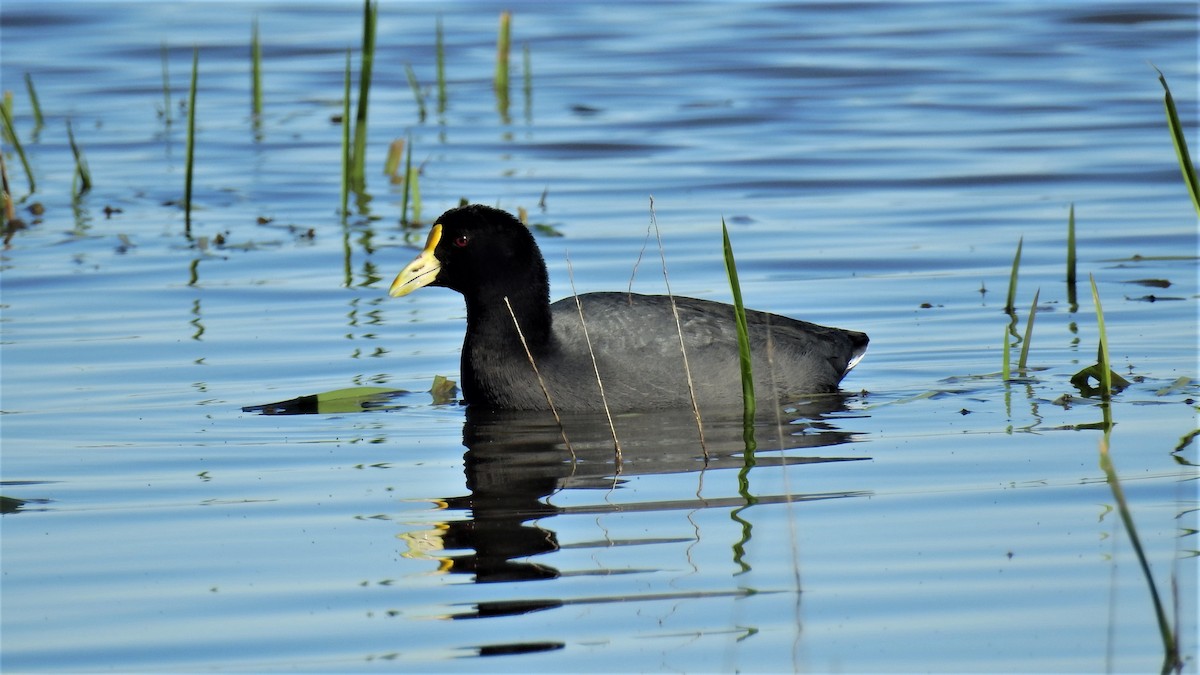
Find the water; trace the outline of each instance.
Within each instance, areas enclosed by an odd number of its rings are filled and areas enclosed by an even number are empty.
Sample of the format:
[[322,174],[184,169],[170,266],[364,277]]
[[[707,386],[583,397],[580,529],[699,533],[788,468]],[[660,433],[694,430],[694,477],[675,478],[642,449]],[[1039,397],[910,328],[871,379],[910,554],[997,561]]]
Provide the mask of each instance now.
[[[1096,355],[1097,329],[1086,275],[1095,274],[1117,369],[1133,382],[1112,404],[1111,451],[1157,586],[1179,627],[1187,671],[1196,671],[1196,463],[1197,227],[1165,127],[1155,65],[1165,73],[1196,146],[1196,8],[1192,3],[752,4],[514,4],[513,96],[504,116],[491,90],[498,5],[382,5],[371,106],[367,209],[341,224],[338,208],[342,76],[346,49],[359,44],[358,4],[117,4],[5,2],[0,73],[38,182],[2,255],[2,495],[27,502],[3,516],[2,657],[5,671],[849,671],[1153,671],[1164,658],[1149,591],[1099,464],[1101,408],[1068,383]],[[436,289],[389,301],[385,288],[425,236],[398,226],[400,193],[380,172],[388,143],[411,134],[426,222],[464,197],[517,210],[564,236],[539,235],[558,297],[569,293],[567,256],[577,290],[663,290],[650,196],[676,294],[727,300],[718,224],[729,223],[748,306],[868,332],[873,345],[836,404],[790,409],[758,429],[757,465],[748,469],[737,418],[709,420],[706,463],[689,414],[616,419],[624,451],[616,462],[606,420],[479,416],[426,395],[435,374],[456,379],[464,313],[459,296]],[[1018,333],[1040,288],[1028,378],[999,378],[1007,273],[1022,236]],[[265,416],[241,408],[365,384],[409,391],[368,412]],[[193,44],[201,50],[193,237],[183,236],[183,109]],[[265,116],[257,127],[249,115],[249,33],[257,15],[264,45]],[[1074,203],[1079,229],[1080,307],[1071,308],[1063,278],[1067,210]],[[96,187],[74,203],[66,119],[87,156]],[[449,107],[437,113],[433,50],[437,10],[445,28]],[[430,90],[429,117],[420,123],[403,64]],[[163,122],[160,48],[168,45],[172,124]],[[32,75],[47,121],[35,132],[22,77]],[[24,171],[6,144],[6,171],[17,195],[27,193]],[[532,62],[530,97],[523,92],[521,45]]]

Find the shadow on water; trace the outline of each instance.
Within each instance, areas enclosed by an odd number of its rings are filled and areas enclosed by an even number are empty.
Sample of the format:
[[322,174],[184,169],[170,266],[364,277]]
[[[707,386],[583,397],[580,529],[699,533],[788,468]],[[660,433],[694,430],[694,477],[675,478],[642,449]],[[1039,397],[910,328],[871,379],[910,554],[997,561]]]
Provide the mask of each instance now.
[[[548,412],[492,412],[468,408],[463,427],[465,494],[437,499],[447,516],[427,527],[400,535],[409,549],[404,556],[436,561],[441,574],[469,575],[476,584],[509,583],[585,575],[606,577],[654,572],[658,569],[604,567],[563,571],[543,557],[561,550],[690,543],[692,539],[655,536],[599,539],[561,544],[553,517],[745,508],[748,500],[741,495],[702,497],[704,472],[724,469],[747,470],[741,411],[711,416],[705,421],[705,441],[702,447],[694,418],[689,410],[621,415],[612,420],[622,449],[618,455],[607,418],[601,414],[567,415],[558,422]],[[830,450],[853,440],[825,417],[845,408],[842,397],[823,397],[820,401],[782,409],[782,426],[767,418],[755,426],[760,448],[775,448],[777,452],[760,454],[760,464],[798,465],[865,459],[834,454]],[[629,596],[559,597],[550,594],[463,603],[441,617],[458,620],[520,615],[572,606],[629,602]],[[697,473],[699,477],[693,498],[648,500],[624,494],[638,476]],[[763,504],[838,499],[870,494],[865,492],[755,494],[752,503]],[[756,591],[740,588],[691,590],[637,598],[641,601],[747,595]],[[561,642],[477,646],[479,656],[522,651],[546,651],[564,647]],[[561,499],[565,491],[591,491],[603,498],[591,499],[577,494]],[[729,544],[736,551],[746,543],[748,532]]]
[[[705,472],[723,470],[747,472],[754,464],[768,471],[776,467],[862,460],[868,457],[836,453],[836,449],[855,440],[854,434],[839,429],[833,416],[847,411],[844,395],[825,395],[775,408],[762,409],[754,424],[756,451],[748,454],[741,409],[706,414],[702,442],[691,410],[620,414],[610,422],[603,413],[564,414],[557,420],[550,412],[494,411],[466,407],[463,428],[465,494],[436,498],[447,517],[424,528],[400,535],[408,547],[405,557],[435,560],[441,573],[471,575],[476,584],[553,579],[580,572],[564,572],[537,558],[563,549],[551,517],[721,509],[739,510],[753,504],[799,503],[870,495],[867,491],[803,493],[730,493],[714,497],[702,496]],[[445,618],[463,619],[522,614],[576,604],[626,601],[622,596],[578,599],[540,598],[480,602],[468,610],[448,614]],[[694,497],[646,501],[623,493],[638,476],[699,473]],[[337,395],[338,411],[384,409],[402,414],[403,406],[393,394],[358,391]],[[247,409],[268,415],[332,412],[311,396]],[[643,538],[632,541],[576,543],[571,548],[678,543],[675,539]],[[593,491],[604,498],[555,500],[564,491]],[[654,571],[624,568],[591,570],[585,573],[606,576]],[[706,597],[713,592],[683,592],[678,597]],[[743,541],[730,543],[736,550],[750,535],[744,532]],[[744,592],[735,590],[717,592],[720,596]],[[619,452],[613,440],[613,429],[620,441]],[[555,501],[573,501],[577,504],[559,505]],[[366,394],[365,400],[350,394]]]

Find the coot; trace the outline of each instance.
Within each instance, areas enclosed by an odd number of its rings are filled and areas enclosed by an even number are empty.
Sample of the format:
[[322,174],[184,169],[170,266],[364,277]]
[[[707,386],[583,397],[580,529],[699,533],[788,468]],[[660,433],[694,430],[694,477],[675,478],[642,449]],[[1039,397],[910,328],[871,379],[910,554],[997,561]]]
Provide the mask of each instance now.
[[[461,355],[461,387],[466,403],[495,409],[548,410],[547,395],[559,411],[603,410],[604,401],[613,412],[691,407],[693,392],[702,411],[706,408],[741,405],[742,393],[733,305],[675,295],[676,320],[670,296],[598,291],[569,297],[550,304],[547,266],[527,226],[505,211],[481,205],[470,205],[448,210],[435,222],[423,251],[396,276],[389,293],[397,298],[425,286],[442,286],[462,293],[466,303],[466,333]],[[836,391],[839,382],[864,354],[869,338],[863,333],[822,326],[769,313],[747,310],[757,400],[773,395],[783,400],[799,395]]]

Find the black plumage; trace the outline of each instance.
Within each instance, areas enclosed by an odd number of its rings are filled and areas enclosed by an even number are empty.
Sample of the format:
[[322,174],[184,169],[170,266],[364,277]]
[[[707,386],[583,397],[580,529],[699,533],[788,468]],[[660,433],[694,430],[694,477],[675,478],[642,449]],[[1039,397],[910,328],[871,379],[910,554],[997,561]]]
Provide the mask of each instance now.
[[[700,409],[741,405],[742,393],[733,305],[679,296],[672,298],[679,318],[678,329],[670,296],[612,292],[588,293],[550,303],[547,268],[531,232],[512,215],[491,207],[472,205],[449,210],[437,220],[424,251],[396,277],[389,294],[399,297],[427,285],[447,287],[464,295],[468,320],[461,358],[461,386],[466,403],[498,409],[548,409],[547,394],[557,410],[601,410],[605,401],[612,412],[691,407],[693,390]],[[839,381],[865,352],[869,339],[863,333],[822,326],[769,313],[747,310],[756,393],[760,401],[776,395],[781,401],[799,395],[836,391]]]

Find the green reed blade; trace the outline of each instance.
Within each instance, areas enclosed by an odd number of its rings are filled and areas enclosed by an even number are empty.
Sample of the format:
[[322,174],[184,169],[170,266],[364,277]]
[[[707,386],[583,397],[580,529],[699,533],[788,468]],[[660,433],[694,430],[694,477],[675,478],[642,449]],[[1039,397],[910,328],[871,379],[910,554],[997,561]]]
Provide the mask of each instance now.
[[1008,381],[1011,375],[1010,366],[1010,345],[1009,340],[1011,329],[1011,325],[1006,323],[1002,344],[1002,369],[1001,373],[1003,381]]
[[4,130],[12,144],[26,174],[29,186],[29,192],[32,193],[36,191],[36,181],[23,148],[17,135],[14,127],[10,107],[6,105],[0,105],[0,114],[3,118]]
[[30,100],[34,121],[35,129],[40,129],[44,124],[44,119],[34,85],[30,74],[25,72],[24,78]]
[[160,49],[163,93],[164,100],[163,115],[166,124],[170,125],[172,121],[171,106],[171,99],[169,77],[169,53],[166,42],[162,41]]
[[73,193],[76,198],[87,192],[91,189],[92,183],[89,169],[85,158],[74,137],[71,122],[67,119],[66,126],[69,144],[76,162],[76,172],[73,181]]
[[[412,217],[410,222],[415,225],[421,223],[421,194],[419,182],[419,178],[421,171],[419,166],[415,168],[409,168],[406,178],[406,192],[410,193],[410,206]],[[407,164],[411,164],[410,160]]]
[[1040,288],[1035,293],[1027,322],[1018,362],[1018,371],[1025,372],[1027,365],[1027,359],[1030,347],[1031,339],[1040,293]]
[[371,84],[376,35],[378,4],[365,0],[364,11],[361,65],[359,79],[359,92],[355,120],[353,152],[352,156],[351,185],[354,190],[361,193],[365,190],[365,161],[367,138],[367,125],[369,92]]
[[1100,371],[1098,375],[1101,397],[1105,400],[1111,399],[1113,386],[1109,352],[1103,312],[1094,276],[1089,274],[1092,295],[1097,315],[1097,321],[1099,337],[1099,364]]
[[750,346],[746,314],[741,294],[734,256],[726,225],[722,217],[722,230],[725,265],[731,288],[734,305],[738,342],[739,360],[743,393],[744,419],[748,425],[753,423],[756,407]]
[[414,71],[410,64],[406,63],[405,68],[406,76],[411,90],[418,108],[418,118],[420,122],[424,122],[426,118],[426,107],[423,93]]
[[1013,314],[1015,310],[1015,299],[1017,288],[1017,281],[1023,242],[1023,237],[1020,237],[1012,265],[1005,308],[1006,313]]
[[[14,111],[13,95],[11,90],[4,90],[0,102],[0,106],[7,115],[11,118],[14,116],[13,109]],[[8,128],[0,125],[0,141],[11,143],[15,134],[10,134]]]
[[395,184],[401,183],[403,179],[399,174],[400,168],[400,162],[403,156],[405,147],[405,139],[396,139],[390,144],[385,162],[384,171],[384,175],[388,176],[391,182]]
[[408,225],[410,221],[408,219],[408,207],[412,183],[410,179],[412,174],[411,158],[412,148],[411,136],[406,139],[405,181],[402,196],[400,225]]
[[509,103],[509,62],[511,31],[511,12],[503,11],[500,15],[495,77],[494,84],[498,108],[502,114],[507,114]]
[[341,179],[340,212],[344,222],[348,214],[348,200],[351,168],[350,123],[351,67],[351,51],[347,49],[345,66],[343,107],[341,123],[342,139],[342,160],[341,164],[342,172]]
[[184,197],[185,219],[185,232],[190,238],[191,230],[191,221],[194,161],[194,147],[198,69],[198,47],[194,47],[193,51],[192,70],[189,92],[185,160],[185,192]]
[[252,87],[252,110],[256,123],[261,119],[263,108],[262,73],[261,63],[262,59],[262,51],[260,39],[258,18],[254,17],[252,24],[251,53]]
[[1182,126],[1178,117],[1174,101],[1164,75],[1161,71],[1155,68],[1164,89],[1164,104],[1169,128],[1184,181],[1191,197],[1195,209],[1200,216],[1200,185],[1198,181],[1195,166],[1191,160]]
[[447,98],[445,68],[445,59],[442,21],[439,15],[436,25],[436,69],[438,100],[437,110],[440,115],[445,112],[447,104]]

